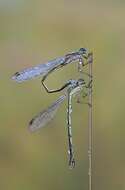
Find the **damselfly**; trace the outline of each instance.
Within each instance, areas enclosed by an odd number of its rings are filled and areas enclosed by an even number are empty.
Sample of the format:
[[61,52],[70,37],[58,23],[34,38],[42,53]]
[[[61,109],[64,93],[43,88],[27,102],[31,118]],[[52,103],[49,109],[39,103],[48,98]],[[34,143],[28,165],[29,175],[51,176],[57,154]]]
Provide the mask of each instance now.
[[[68,100],[67,111],[67,121],[68,139],[68,143],[69,149],[68,147],[69,159],[69,164],[70,168],[73,168],[75,165],[74,153],[73,149],[72,138],[71,121],[72,105],[72,97],[73,97],[78,94],[83,90],[84,93],[84,89],[87,89],[91,87],[91,81],[86,85],[85,81],[82,79],[75,80],[71,79],[72,80],[67,81],[65,85],[64,85],[59,89],[53,90],[49,90],[44,84],[45,89],[50,93],[58,92],[62,90],[67,87],[67,90],[65,94],[61,96],[50,106],[45,110],[36,115],[29,123],[29,127],[28,125],[29,130],[33,132],[43,127],[53,119],[57,111],[60,106],[64,101],[67,97]],[[85,93],[85,96],[87,96],[87,93]]]
[[81,71],[81,67],[87,65],[85,64],[89,64],[87,63],[88,62],[84,63],[84,59],[87,60],[88,56],[88,51],[84,48],[80,48],[79,50],[65,55],[65,56],[57,58],[53,60],[49,61],[46,63],[37,65],[33,67],[29,68],[27,68],[19,72],[16,72],[12,77],[12,79],[18,82],[22,82],[36,77],[40,75],[45,78],[49,75],[48,74],[57,69],[75,61],[78,61],[78,70]]

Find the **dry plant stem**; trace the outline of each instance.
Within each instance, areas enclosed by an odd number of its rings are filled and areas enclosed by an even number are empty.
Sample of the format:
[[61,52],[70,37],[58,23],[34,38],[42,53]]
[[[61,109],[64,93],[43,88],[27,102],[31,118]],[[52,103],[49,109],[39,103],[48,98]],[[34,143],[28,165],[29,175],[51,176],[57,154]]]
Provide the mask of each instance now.
[[[92,139],[93,133],[92,135],[93,129],[92,113],[92,88],[93,87],[89,88],[89,92],[88,101],[89,105],[91,105],[91,106],[89,106],[88,121],[88,162],[89,160],[88,166],[88,170],[89,184],[88,183],[89,187],[89,190],[92,190]],[[88,60],[89,64],[89,75],[92,76],[93,72],[92,74],[93,59],[93,54],[91,53],[90,52]],[[91,80],[91,79],[92,78],[88,79]]]

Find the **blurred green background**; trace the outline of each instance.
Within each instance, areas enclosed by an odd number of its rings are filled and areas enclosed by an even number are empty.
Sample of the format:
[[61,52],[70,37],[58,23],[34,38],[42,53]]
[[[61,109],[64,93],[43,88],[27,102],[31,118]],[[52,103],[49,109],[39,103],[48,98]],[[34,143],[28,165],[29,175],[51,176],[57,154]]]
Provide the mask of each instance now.
[[[54,120],[45,128],[36,133],[32,134],[27,130],[28,123],[34,115],[52,103],[60,94],[47,94],[40,84],[40,78],[19,84],[11,80],[12,74],[27,67],[47,61],[75,50],[81,47],[85,47],[93,51],[94,55],[94,64],[93,68],[94,76],[94,92],[93,90],[94,106],[93,110],[94,118],[94,131],[93,180],[93,190],[125,190],[125,184],[125,97],[125,90],[124,86],[125,78],[125,20],[125,1],[107,0],[103,1],[95,0],[94,1],[88,0],[55,0],[51,1],[45,0],[38,1],[10,0],[1,0],[0,3],[0,111],[0,189],[3,190],[65,190],[88,189],[88,165],[87,150],[88,142],[87,137],[88,133],[87,124],[87,117],[88,109],[86,105],[73,103],[73,140],[75,147],[76,166],[74,170],[68,170],[67,140],[66,119],[66,103],[61,107]],[[51,75],[47,82],[49,87],[58,87],[68,79],[76,77],[76,63]]]

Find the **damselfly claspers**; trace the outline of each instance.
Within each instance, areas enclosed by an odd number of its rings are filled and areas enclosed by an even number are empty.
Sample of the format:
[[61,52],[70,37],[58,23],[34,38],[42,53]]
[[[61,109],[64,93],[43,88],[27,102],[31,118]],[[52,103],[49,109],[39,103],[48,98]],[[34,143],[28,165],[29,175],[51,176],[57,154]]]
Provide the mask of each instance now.
[[[47,92],[52,93],[58,92],[64,89],[65,88],[67,88],[67,90],[65,94],[61,96],[46,109],[38,114],[29,122],[29,127],[28,125],[29,130],[33,132],[43,127],[51,121],[54,117],[57,111],[60,106],[64,101],[67,97],[68,101],[67,110],[67,121],[68,139],[68,143],[69,149],[68,147],[69,159],[69,164],[70,168],[74,168],[75,164],[74,154],[72,140],[71,120],[72,106],[72,97],[73,97],[78,94],[78,96],[83,89],[83,93],[85,89],[91,88],[91,80],[87,86],[85,82],[83,79],[74,80],[73,79],[69,80],[68,80],[65,85],[64,85],[59,89],[53,90],[49,90],[44,84],[44,86],[47,91]],[[87,93],[84,93],[84,97],[88,95]]]
[[87,60],[88,56],[88,51],[84,48],[80,48],[79,50],[65,55],[62,57],[57,58],[53,60],[49,61],[46,63],[40,64],[30,68],[27,68],[21,71],[15,73],[11,78],[17,82],[22,82],[36,77],[40,75],[40,76],[45,78],[53,71],[57,69],[75,61],[78,61],[78,70],[81,71],[81,67],[87,65],[85,64],[89,64],[87,63],[88,62],[84,63],[84,59],[85,59]]

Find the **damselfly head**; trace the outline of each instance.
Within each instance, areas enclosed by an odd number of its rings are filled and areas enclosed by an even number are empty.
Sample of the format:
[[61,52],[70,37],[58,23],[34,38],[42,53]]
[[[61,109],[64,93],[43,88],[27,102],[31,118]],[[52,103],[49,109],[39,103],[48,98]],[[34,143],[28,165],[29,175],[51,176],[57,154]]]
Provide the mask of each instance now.
[[[87,49],[85,48],[81,48],[79,49],[79,53],[83,58],[87,59],[88,57],[88,53],[89,53]],[[83,62],[82,65],[84,66]]]
[[83,79],[78,79],[77,83],[78,81],[78,85],[84,85],[85,84],[85,80]]
[[79,51],[80,54],[86,54],[87,53],[87,49],[85,48],[80,48]]

